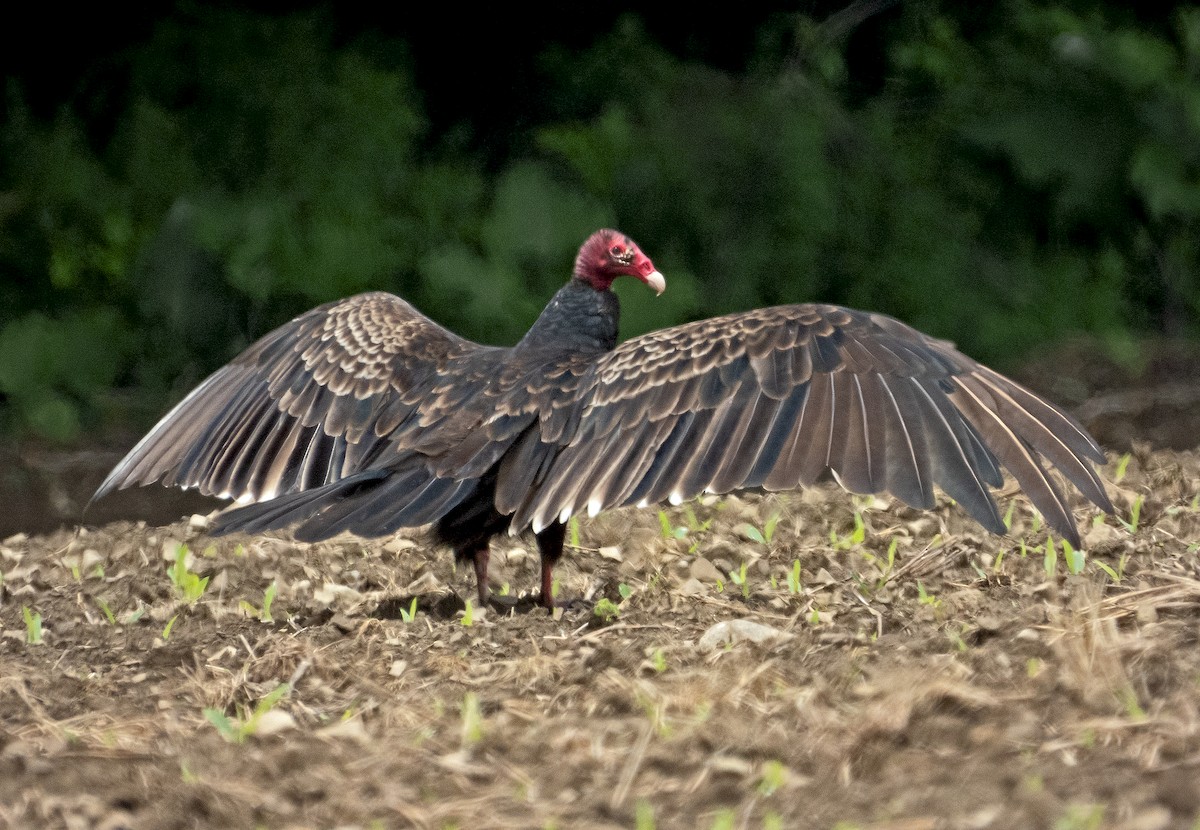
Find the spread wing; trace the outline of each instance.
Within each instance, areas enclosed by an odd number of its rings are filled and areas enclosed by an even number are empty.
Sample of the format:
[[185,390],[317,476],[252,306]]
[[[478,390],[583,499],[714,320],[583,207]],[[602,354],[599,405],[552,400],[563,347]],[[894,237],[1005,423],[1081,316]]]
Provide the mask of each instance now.
[[[243,502],[258,502],[332,483],[368,468],[386,449],[402,450],[430,440],[428,426],[454,417],[455,399],[487,378],[470,374],[471,361],[459,359],[494,350],[458,337],[423,316],[402,298],[376,291],[321,306],[266,335],[229,364],[214,373],[165,416],[107,477],[94,498],[116,489],[157,481]],[[445,371],[453,361],[458,372]]]
[[1068,502],[1045,467],[1047,460],[1097,505],[1111,512],[1111,504],[1091,463],[1104,461],[1103,451],[1071,416],[1016,383],[961,354],[947,342],[933,339],[890,317],[826,305],[778,306],[699,322],[635,337],[599,359],[555,428],[546,430],[545,413],[539,444],[513,450],[528,464],[502,466],[496,501],[501,512],[514,511],[512,527],[539,529],[585,510],[592,514],[617,505],[677,502],[704,492],[722,493],[745,488],[781,491],[816,482],[828,470],[851,492],[893,494],[914,507],[932,508],[936,484],[990,531],[1006,532],[989,487],[1000,487],[1006,467],[1053,528],[1078,547],[1079,538]]

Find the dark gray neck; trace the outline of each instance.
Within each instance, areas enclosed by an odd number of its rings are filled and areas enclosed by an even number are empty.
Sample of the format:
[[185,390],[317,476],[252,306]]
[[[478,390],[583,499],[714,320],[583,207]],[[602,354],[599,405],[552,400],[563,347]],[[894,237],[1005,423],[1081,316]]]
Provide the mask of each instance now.
[[582,351],[610,351],[616,346],[619,320],[619,300],[612,291],[599,291],[577,280],[573,279],[558,291],[516,348],[553,347],[559,349]]

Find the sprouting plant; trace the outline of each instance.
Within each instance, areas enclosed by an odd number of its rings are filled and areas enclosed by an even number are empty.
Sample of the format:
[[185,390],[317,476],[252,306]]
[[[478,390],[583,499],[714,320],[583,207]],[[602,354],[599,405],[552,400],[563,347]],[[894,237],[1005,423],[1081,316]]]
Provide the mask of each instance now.
[[769,517],[761,530],[752,525],[748,524],[743,525],[742,529],[746,536],[757,543],[765,545],[769,545],[781,516],[780,512],[775,512]]
[[994,560],[992,569],[994,574],[999,574],[1001,571],[1002,565],[1006,552],[1005,548],[1001,548],[998,552]]
[[1054,824],[1055,830],[1099,830],[1104,824],[1105,806],[1101,804],[1069,804],[1063,814]]
[[1097,560],[1093,563],[1106,573],[1114,583],[1119,585],[1123,579],[1124,575],[1124,571],[1129,559],[1129,552],[1123,552],[1119,559],[1117,567],[1115,570],[1104,562]]
[[646,799],[640,799],[637,803],[635,810],[635,826],[636,830],[656,830],[656,824],[654,812],[652,805]]
[[787,767],[778,760],[771,760],[764,763],[761,777],[758,787],[758,793],[765,797],[769,797],[784,785],[787,775]]
[[836,531],[831,529],[830,534],[831,546],[836,550],[847,550],[863,542],[865,538],[865,525],[860,510],[854,510],[854,528],[850,533],[843,537],[838,535]]
[[801,565],[798,559],[794,559],[790,570],[787,575],[787,588],[789,593],[795,595],[801,593],[802,588],[800,580],[801,570]]
[[238,744],[242,743],[250,736],[256,733],[262,717],[276,706],[290,691],[290,684],[282,683],[260,700],[252,711],[247,711],[245,707],[239,706],[239,715],[237,719],[232,719],[219,709],[206,707],[203,711],[205,717],[228,742]]
[[735,584],[739,586],[743,597],[748,598],[750,593],[747,575],[747,563],[743,560],[738,571],[729,573],[730,580]]
[[1009,501],[1008,507],[1003,518],[1003,522],[1006,530],[1011,530],[1012,522],[1016,505],[1015,499]]
[[928,592],[922,582],[918,579],[917,583],[918,591],[918,600],[920,604],[929,606],[936,609],[941,606],[941,600],[934,595]]
[[867,551],[862,551],[862,555],[878,570],[880,575],[874,586],[876,590],[883,587],[889,580],[894,569],[897,548],[900,539],[894,536],[889,544],[885,559],[881,562],[879,558]]
[[683,539],[687,534],[688,530],[686,526],[674,526],[665,510],[659,510],[658,515],[661,530],[663,538]]
[[403,622],[410,623],[414,621],[416,617],[418,608],[418,597],[413,597],[408,609],[400,608],[400,615]]
[[651,664],[656,672],[660,674],[666,671],[668,667],[667,661],[664,653],[661,648],[656,648],[652,654],[651,659]]
[[163,630],[161,636],[163,640],[168,640],[175,624],[178,619],[179,615],[177,614],[170,618]]
[[209,577],[200,577],[187,569],[186,558],[189,550],[185,544],[176,544],[174,563],[167,568],[168,575],[178,594],[183,601],[189,604],[193,603],[203,595],[209,582]]
[[736,824],[736,813],[731,809],[727,808],[723,808],[716,813],[713,820],[712,830],[733,830]]
[[1113,479],[1115,483],[1120,483],[1126,475],[1127,469],[1131,459],[1131,453],[1125,453],[1118,461],[1114,473]]
[[569,545],[575,548],[580,548],[580,525],[578,516],[572,515],[568,522]]
[[482,712],[478,696],[473,692],[469,692],[464,695],[460,710],[462,722],[461,736],[463,746],[473,746],[482,740],[484,733]]
[[116,625],[116,619],[114,614],[106,601],[101,598],[97,597],[94,600],[98,607],[101,609],[110,625]]
[[1073,575],[1077,575],[1081,573],[1085,564],[1086,556],[1082,550],[1076,551],[1068,540],[1063,539],[1062,543],[1064,559],[1069,573]]
[[618,617],[620,613],[620,609],[618,605],[606,597],[602,597],[595,604],[593,608],[593,614],[605,622],[610,622]]
[[631,597],[633,592],[631,587],[627,584],[623,583],[618,583],[618,594],[622,597],[622,601],[627,600]]
[[1053,541],[1053,537],[1048,534],[1045,546],[1044,563],[1044,571],[1048,577],[1052,578],[1056,572],[1057,562],[1057,548]]
[[278,590],[276,582],[273,582],[265,589],[261,607],[258,607],[245,600],[240,601],[239,607],[253,617],[257,618],[263,622],[270,623],[274,622],[271,612],[271,607]]
[[1130,517],[1128,521],[1122,519],[1118,516],[1118,520],[1126,529],[1130,534],[1136,534],[1138,529],[1140,513],[1144,500],[1144,496],[1140,495],[1133,501],[1130,507]]
[[466,599],[461,624],[468,627],[473,625],[473,604],[470,599]]
[[26,606],[22,606],[22,614],[26,629],[26,642],[29,644],[41,644],[43,641],[42,622],[42,615]]

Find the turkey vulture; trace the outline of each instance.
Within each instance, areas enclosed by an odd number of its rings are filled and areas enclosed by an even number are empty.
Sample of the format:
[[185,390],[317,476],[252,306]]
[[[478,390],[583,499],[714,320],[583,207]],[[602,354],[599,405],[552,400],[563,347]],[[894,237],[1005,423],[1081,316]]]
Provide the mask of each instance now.
[[480,603],[487,603],[489,540],[495,533],[533,531],[541,555],[541,603],[552,607],[551,572],[563,549],[565,523],[574,514],[752,488],[776,492],[814,483],[828,471],[850,492],[892,494],[913,507],[933,508],[935,483],[990,532],[1006,531],[988,487],[1000,487],[1006,467],[1053,528],[1078,548],[1079,537],[1069,504],[1042,461],[1049,461],[1090,500],[1110,513],[1113,508],[1091,463],[1106,460],[1101,449],[1073,417],[1013,381],[889,316],[828,305],[785,305],[708,319],[646,334],[617,345],[618,299],[609,287],[620,275],[634,276],[661,294],[666,281],[629,236],[601,229],[582,244],[569,282],[559,290],[522,340],[512,349],[478,345],[440,327],[399,297],[376,291],[317,307],[265,336],[187,395],[111,472],[94,498],[119,488],[158,481],[239,502],[218,518],[214,532],[255,532],[294,526],[296,539],[316,542],[347,530],[367,538],[432,523],[435,537],[474,565]]

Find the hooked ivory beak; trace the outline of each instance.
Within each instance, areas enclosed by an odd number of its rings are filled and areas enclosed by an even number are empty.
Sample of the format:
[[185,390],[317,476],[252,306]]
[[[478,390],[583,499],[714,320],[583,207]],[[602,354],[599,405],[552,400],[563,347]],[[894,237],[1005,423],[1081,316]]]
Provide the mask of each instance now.
[[644,282],[656,292],[656,295],[661,295],[666,287],[665,279],[659,271],[655,270],[643,278]]

